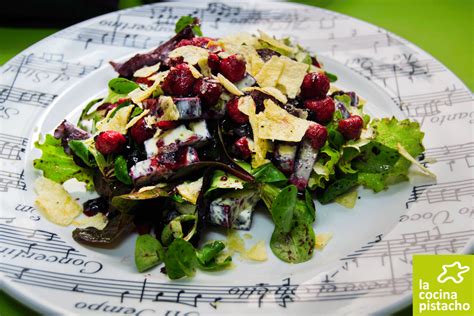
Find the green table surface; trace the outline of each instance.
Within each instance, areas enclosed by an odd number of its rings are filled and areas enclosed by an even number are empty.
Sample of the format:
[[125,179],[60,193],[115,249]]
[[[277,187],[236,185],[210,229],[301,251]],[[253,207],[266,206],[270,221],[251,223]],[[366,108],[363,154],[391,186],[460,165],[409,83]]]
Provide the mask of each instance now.
[[[473,32],[474,28],[473,16],[474,8],[474,1],[470,0],[333,0],[306,0],[297,2],[318,6],[355,17],[382,27],[414,43],[435,57],[456,74],[472,91],[474,87],[474,56],[473,52],[474,42]],[[16,28],[0,27],[0,66],[29,46],[60,29],[53,28]],[[14,316],[21,315],[34,315],[36,314],[3,292],[0,292],[0,315]],[[397,313],[401,315],[411,315],[411,306]],[[132,4],[139,1],[127,1]]]

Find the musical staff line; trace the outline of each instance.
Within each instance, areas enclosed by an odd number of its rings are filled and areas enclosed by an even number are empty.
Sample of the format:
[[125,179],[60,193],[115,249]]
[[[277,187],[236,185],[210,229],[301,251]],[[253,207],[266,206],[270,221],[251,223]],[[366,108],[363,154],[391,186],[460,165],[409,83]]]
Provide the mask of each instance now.
[[24,180],[24,170],[20,173],[9,171],[0,170],[0,192],[8,192],[9,187],[10,188],[17,189],[21,190],[26,191],[26,184]]
[[460,196],[470,196],[474,195],[474,179],[466,179],[468,180],[463,180],[433,184],[429,184],[414,186],[407,202],[406,201],[406,206],[408,209],[409,204],[415,202],[426,201],[430,204],[440,203],[441,202],[460,201]]
[[43,270],[16,266],[5,263],[0,263],[0,271],[15,282],[36,286],[52,288],[60,290],[71,291],[80,289],[81,293],[106,296],[118,298],[122,301],[133,299],[140,302],[147,300],[154,302],[164,302],[182,304],[196,307],[200,303],[212,304],[216,302],[223,303],[254,303],[260,306],[272,303],[276,303],[284,308],[288,302],[308,302],[334,300],[344,300],[362,297],[373,297],[393,295],[393,288],[399,294],[410,290],[410,275],[394,279],[385,279],[367,280],[360,282],[340,282],[305,284],[298,285],[286,283],[281,285],[275,284],[260,284],[245,286],[214,286],[202,285],[192,287],[188,284],[165,283],[151,282],[149,280],[139,281],[99,278],[86,276],[52,272]]
[[28,139],[23,137],[2,133],[0,133],[0,158],[10,160],[21,160],[20,154],[23,154],[25,152]]
[[56,233],[49,232],[44,230],[32,229],[17,226],[2,224],[0,224],[0,230],[9,233],[13,233],[21,237],[25,237],[29,239],[36,240],[47,240],[54,243],[65,244],[65,241],[61,240]]
[[52,94],[38,91],[24,89],[13,87],[13,88],[6,85],[0,85],[0,103],[4,103],[6,100],[13,102],[27,104],[42,107],[47,107],[57,96],[56,94]]

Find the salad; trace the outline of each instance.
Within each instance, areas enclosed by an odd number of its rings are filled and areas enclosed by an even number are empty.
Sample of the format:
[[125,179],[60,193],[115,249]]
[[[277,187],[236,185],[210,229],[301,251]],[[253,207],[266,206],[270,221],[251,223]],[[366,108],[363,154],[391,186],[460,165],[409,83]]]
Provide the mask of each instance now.
[[[242,250],[242,240],[237,237],[227,241],[202,242],[204,234],[213,226],[220,226],[230,231],[251,229],[253,212],[261,204],[270,214],[275,226],[269,246],[276,257],[289,263],[301,263],[310,259],[318,242],[313,226],[316,220],[314,198],[324,205],[335,201],[352,208],[357,199],[357,187],[362,186],[378,192],[397,182],[407,180],[409,168],[413,162],[426,174],[432,174],[414,159],[424,151],[422,143],[423,136],[418,123],[394,118],[372,118],[363,111],[364,101],[355,92],[339,90],[333,83],[338,77],[326,71],[316,57],[299,45],[293,45],[288,38],[277,39],[261,31],[257,34],[242,33],[221,38],[202,37],[198,18],[186,16],[177,21],[175,36],[152,51],[134,56],[124,63],[110,62],[119,75],[108,83],[108,96],[94,100],[85,106],[76,124],[65,120],[50,134],[34,144],[43,153],[33,164],[44,175],[36,181],[37,207],[55,224],[77,226],[72,233],[77,242],[99,247],[116,245],[126,235],[137,231],[135,262],[139,273],[164,263],[162,271],[172,279],[194,276],[196,269],[211,271],[225,269],[231,265],[233,251],[253,260],[266,260],[265,245],[260,242],[248,251]],[[72,178],[84,183],[87,188],[100,196],[79,205],[61,185]]]

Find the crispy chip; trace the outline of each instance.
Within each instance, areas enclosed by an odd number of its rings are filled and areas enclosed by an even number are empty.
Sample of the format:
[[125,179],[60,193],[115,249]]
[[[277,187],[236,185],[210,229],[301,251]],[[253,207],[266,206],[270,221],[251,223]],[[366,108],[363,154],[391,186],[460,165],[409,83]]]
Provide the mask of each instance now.
[[35,182],[35,190],[38,195],[35,201],[37,207],[48,220],[58,225],[65,226],[71,224],[74,219],[82,213],[82,206],[75,200],[71,196],[63,187],[62,185],[43,177],[39,177]]
[[171,58],[178,57],[182,56],[185,62],[186,62],[191,65],[193,65],[197,64],[200,59],[208,57],[209,51],[206,49],[200,47],[188,45],[186,46],[178,47],[169,53],[169,57]]
[[282,51],[286,52],[290,54],[293,54],[297,52],[297,48],[286,45],[283,41],[279,40],[276,39],[272,37],[260,30],[259,29],[260,40],[265,42],[278,49]]
[[[115,112],[114,116],[109,115],[105,118],[96,124],[97,130],[99,132],[111,130],[119,132],[125,134],[127,130],[128,119],[135,105],[130,105],[119,109]],[[108,112],[113,114],[113,111]]]
[[226,90],[231,93],[235,95],[240,96],[244,95],[235,85],[221,74],[220,73],[217,75],[217,79]]
[[149,77],[148,79],[154,81],[158,81],[156,82],[161,83],[168,74],[169,72],[169,70],[167,70],[162,72],[156,73],[156,74]]
[[149,109],[145,109],[142,113],[136,116],[130,120],[127,124],[125,128],[128,129],[137,123],[140,119],[144,117],[149,113]]
[[199,79],[200,78],[203,76],[194,66],[190,65],[188,65],[192,74],[192,75],[195,79]]
[[157,64],[150,66],[148,66],[141,68],[134,72],[133,76],[136,77],[148,77],[158,71],[160,67],[160,63],[157,63]]
[[295,117],[277,105],[269,99],[264,100],[265,110],[257,115],[258,137],[262,139],[277,140],[293,142],[300,142],[309,126],[312,122]]
[[256,261],[266,261],[268,258],[265,244],[266,243],[262,240],[258,242],[243,254],[243,258],[251,260]]
[[273,97],[284,104],[286,104],[288,101],[287,97],[279,90],[277,88],[271,87],[262,87],[264,88],[256,87],[249,87],[242,89],[242,91],[247,92],[249,92],[255,90],[260,91]]
[[316,237],[315,248],[321,250],[326,246],[328,242],[332,239],[333,235],[332,233],[319,233],[314,237]]
[[98,213],[93,216],[89,217],[85,217],[77,219],[72,222],[73,225],[79,227],[77,228],[82,228],[93,227],[99,230],[103,230],[107,224],[108,223],[107,216],[106,216],[102,213]]
[[290,98],[295,98],[299,91],[304,78],[307,72],[308,65],[303,63],[297,62],[289,58],[284,56],[279,56],[280,60],[284,63],[284,66],[279,78],[278,77],[278,82],[276,87],[284,93]]
[[262,87],[275,87],[282,72],[285,64],[280,58],[276,56],[272,56],[271,59],[266,62],[255,76],[257,83]]
[[176,188],[179,193],[183,198],[185,200],[189,202],[194,205],[196,204],[203,183],[203,179],[202,177],[197,180],[193,182],[183,183],[177,186]]
[[179,112],[171,96],[160,96],[159,102],[160,106],[160,107],[163,111],[163,116],[159,117],[159,121],[175,121],[179,119]]

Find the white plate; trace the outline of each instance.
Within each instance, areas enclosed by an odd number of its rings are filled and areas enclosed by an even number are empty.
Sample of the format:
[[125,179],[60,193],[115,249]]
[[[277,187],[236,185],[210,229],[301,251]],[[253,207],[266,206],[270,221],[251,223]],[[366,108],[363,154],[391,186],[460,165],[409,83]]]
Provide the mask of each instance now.
[[[158,4],[116,12],[89,20],[59,32],[24,51],[1,68],[0,89],[0,190],[1,204],[0,227],[0,270],[5,290],[31,307],[45,313],[107,313],[111,311],[144,315],[180,315],[261,313],[266,314],[350,314],[394,311],[410,303],[411,295],[411,258],[414,253],[458,253],[472,251],[473,223],[472,196],[474,192],[474,157],[472,95],[459,79],[432,57],[412,44],[380,28],[352,18],[313,7],[279,3],[234,2],[228,5],[220,3],[178,4]],[[406,116],[421,123],[425,135],[426,157],[435,158],[437,163],[428,165],[438,176],[436,182],[413,176],[414,183],[402,183],[376,195],[366,190],[360,190],[360,199],[354,209],[348,210],[337,205],[317,206],[316,232],[333,232],[334,238],[322,252],[317,252],[311,261],[297,265],[288,265],[276,259],[268,248],[269,261],[257,264],[236,260],[236,269],[217,273],[200,272],[191,280],[170,281],[157,268],[146,274],[137,274],[133,261],[133,235],[114,250],[95,249],[77,244],[71,238],[71,228],[62,228],[49,223],[34,208],[32,182],[38,174],[32,167],[32,160],[39,155],[32,145],[39,132],[49,132],[65,117],[73,117],[86,101],[104,92],[107,81],[115,75],[106,61],[124,58],[139,50],[150,49],[172,35],[176,19],[189,13],[202,19],[204,34],[211,36],[261,29],[275,36],[288,36],[319,54],[329,71],[339,74],[338,86],[357,92],[370,101],[366,109],[374,116]],[[249,245],[263,239],[268,243],[272,228],[268,216],[261,212],[256,216]]]

